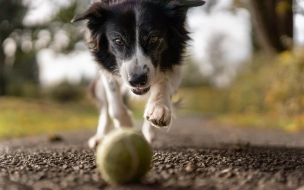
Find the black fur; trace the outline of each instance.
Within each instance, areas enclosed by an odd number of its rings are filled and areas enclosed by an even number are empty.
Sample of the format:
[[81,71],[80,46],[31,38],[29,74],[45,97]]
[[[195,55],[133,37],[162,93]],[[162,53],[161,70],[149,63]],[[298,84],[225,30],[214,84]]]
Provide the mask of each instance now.
[[[119,74],[119,70],[122,60],[126,60],[132,56],[135,50],[137,29],[138,29],[139,43],[145,55],[150,57],[155,68],[159,68],[163,72],[171,71],[173,66],[181,63],[183,53],[188,39],[188,33],[185,27],[185,21],[187,6],[176,1],[160,0],[125,0],[120,2],[111,0],[103,2],[95,3],[85,12],[75,16],[73,22],[81,20],[87,20],[87,27],[91,33],[88,43],[89,48],[98,63],[105,69],[114,74]],[[124,46],[118,46],[114,43],[116,39],[122,39],[125,44]],[[161,39],[156,43],[147,43],[155,36]]]

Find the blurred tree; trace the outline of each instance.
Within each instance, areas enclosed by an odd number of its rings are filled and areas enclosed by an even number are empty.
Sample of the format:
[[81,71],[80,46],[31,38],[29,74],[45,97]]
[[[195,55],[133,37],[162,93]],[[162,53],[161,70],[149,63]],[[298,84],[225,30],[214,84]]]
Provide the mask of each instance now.
[[256,26],[257,35],[261,38],[259,40],[261,45],[267,50],[270,51],[280,52],[291,49],[293,44],[292,45],[293,33],[293,0],[253,0],[255,1],[250,1],[252,5],[252,13],[254,23]]
[[294,13],[295,13],[299,14],[304,15],[304,7],[302,6],[301,5],[302,2],[303,4],[304,0],[294,0],[294,5],[295,3],[294,9]]
[[14,30],[19,29],[23,29],[22,19],[26,13],[28,8],[23,5],[21,0],[1,0],[0,3],[1,10],[0,13],[0,96],[5,95],[6,93],[6,63],[5,65],[6,56],[4,52],[3,42],[9,37]]
[[61,48],[57,49],[55,48],[54,50],[61,53],[64,52],[64,53],[68,53],[75,50],[75,45],[79,42],[83,40],[83,30],[78,27],[83,23],[71,24],[71,22],[72,18],[78,13],[85,10],[84,9],[89,5],[90,1],[91,0],[70,0],[71,4],[69,6],[65,7],[61,7],[60,9],[50,22],[51,23],[48,29],[53,35],[53,39],[55,34],[59,31],[64,31],[65,35],[67,35],[68,39],[69,39],[67,44],[61,46]]
[[[69,0],[70,3],[66,6],[61,7],[58,5],[57,13],[49,20],[44,23],[39,23],[29,26],[23,24],[23,20],[29,9],[30,8],[23,3],[23,0],[0,0],[0,5],[1,9],[0,14],[0,96],[6,95],[11,87],[15,89],[22,86],[22,83],[30,83],[38,88],[39,80],[39,69],[37,64],[36,55],[37,52],[44,48],[50,48],[57,52],[63,53],[67,53],[74,50],[77,43],[83,39],[82,31],[76,28],[80,24],[73,26],[70,22],[75,14],[86,7],[89,1],[77,0]],[[42,39],[47,36],[48,40]],[[9,46],[12,48],[7,48],[7,52],[5,49]],[[65,41],[61,39],[65,37]]]

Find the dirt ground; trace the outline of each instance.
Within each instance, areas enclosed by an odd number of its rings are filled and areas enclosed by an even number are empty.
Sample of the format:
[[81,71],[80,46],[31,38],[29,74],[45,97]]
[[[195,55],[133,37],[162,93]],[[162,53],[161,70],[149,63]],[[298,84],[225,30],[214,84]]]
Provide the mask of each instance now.
[[244,190],[248,189],[283,190],[293,189],[304,190],[304,133],[291,134],[267,129],[239,128],[228,126],[217,126],[208,118],[200,116],[184,117],[176,118],[170,130],[158,130],[157,140],[153,144],[154,152],[152,170],[142,179],[141,183],[118,186],[107,185],[102,179],[96,168],[94,152],[87,147],[86,142],[89,137],[94,134],[94,131],[78,131],[59,134],[62,140],[52,142],[47,136],[33,137],[0,141],[0,189],[10,190],[45,189],[71,189],[75,190],[96,189],[202,189],[206,190],[225,189],[237,189]]

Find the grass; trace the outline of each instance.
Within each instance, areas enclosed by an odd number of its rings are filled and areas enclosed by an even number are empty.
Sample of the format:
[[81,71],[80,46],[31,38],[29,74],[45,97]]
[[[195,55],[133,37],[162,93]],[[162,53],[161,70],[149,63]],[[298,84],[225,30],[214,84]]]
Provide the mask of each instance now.
[[73,103],[61,104],[47,100],[22,99],[18,98],[6,97],[4,98],[0,98],[0,138],[7,138],[41,134],[54,133],[61,131],[73,130],[75,129],[96,127],[98,118],[98,113],[96,108],[91,103],[81,103],[71,104]]
[[[231,96],[231,90],[227,89],[223,90],[211,88],[207,86],[200,86],[196,87],[180,88],[174,99],[182,99],[181,108],[176,110],[178,114],[187,115],[210,115],[214,123],[221,124],[230,125],[238,127],[268,128],[281,130],[289,132],[296,132],[304,130],[304,118],[301,114],[297,115],[282,115],[277,113],[257,111],[256,105],[256,101],[248,99],[244,99],[242,103],[244,105],[234,105],[235,101],[233,96]],[[143,117],[142,116],[144,105],[144,101],[132,100],[130,104],[132,107],[133,114],[137,118]]]
[[302,122],[298,122],[302,119],[301,118],[296,116],[290,117],[274,115],[270,115],[251,113],[246,113],[240,114],[227,114],[219,115],[215,118],[215,122],[219,124],[223,124],[230,125],[237,127],[245,127],[264,128],[282,130],[291,133],[300,132],[298,131],[303,131],[304,128]]
[[[49,100],[40,99],[20,98],[6,97],[0,99],[0,138],[8,138],[25,136],[43,134],[49,134],[58,133],[58,131],[64,131],[82,129],[96,129],[98,118],[98,111],[94,104],[87,100],[73,103],[64,103],[64,104]],[[290,132],[297,132],[304,129],[304,118],[301,114],[297,115],[282,115],[271,113],[255,112],[250,109],[244,109],[244,111],[231,111],[233,109],[229,90],[219,90],[204,86],[196,87],[181,88],[173,99],[182,99],[182,108],[177,110],[177,114],[190,115],[208,115],[212,116],[214,122],[218,124],[226,124],[241,127],[253,127],[278,129]],[[133,116],[137,119],[142,118],[145,101],[135,100],[129,100]]]
[[249,100],[244,98],[242,105],[238,105],[236,109],[234,104],[233,97],[231,97],[231,89],[225,90],[221,90],[208,87],[194,87],[190,88],[182,88],[179,92],[179,96],[184,98],[184,108],[179,111],[179,113],[184,114],[197,114],[208,115],[212,116],[214,122],[218,124],[233,125],[231,126],[242,127],[268,128],[281,130],[292,133],[304,130],[304,114],[281,114],[277,112],[257,111],[256,106],[257,106],[256,101]]

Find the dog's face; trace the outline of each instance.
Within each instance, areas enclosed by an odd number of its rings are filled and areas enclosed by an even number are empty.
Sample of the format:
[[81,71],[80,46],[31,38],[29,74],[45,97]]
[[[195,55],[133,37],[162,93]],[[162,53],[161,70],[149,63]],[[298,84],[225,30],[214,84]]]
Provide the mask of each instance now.
[[86,12],[76,15],[73,21],[83,20],[84,19],[88,20],[87,25],[89,32],[89,36],[88,41],[89,47],[95,58],[102,67],[113,74],[121,77],[123,82],[128,85],[131,91],[137,95],[142,95],[148,92],[150,88],[158,79],[160,73],[170,72],[174,65],[180,64],[188,35],[184,26],[186,10],[184,6],[175,2],[156,0],[123,0],[118,3],[94,3]]
[[167,47],[166,37],[167,33],[166,28],[161,19],[165,17],[161,11],[160,11],[154,16],[153,12],[158,10],[147,8],[154,5],[153,3],[149,3],[137,5],[134,3],[126,2],[120,6],[113,7],[115,11],[110,11],[111,13],[108,18],[107,22],[109,23],[106,27],[106,36],[109,42],[109,48],[111,52],[115,57],[117,66],[119,69],[119,74],[124,82],[124,83],[128,85],[133,93],[137,95],[142,95],[149,91],[150,87],[153,83],[156,75],[157,70],[160,64],[161,56],[163,52]]

